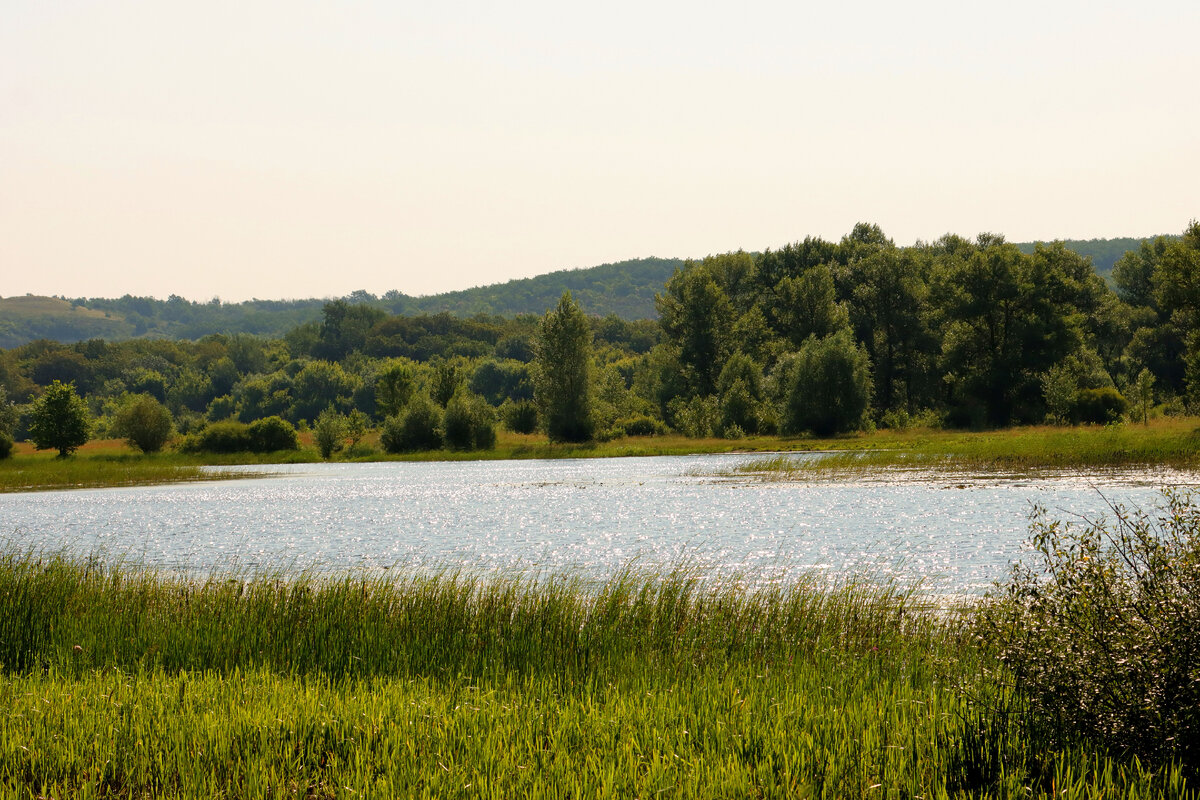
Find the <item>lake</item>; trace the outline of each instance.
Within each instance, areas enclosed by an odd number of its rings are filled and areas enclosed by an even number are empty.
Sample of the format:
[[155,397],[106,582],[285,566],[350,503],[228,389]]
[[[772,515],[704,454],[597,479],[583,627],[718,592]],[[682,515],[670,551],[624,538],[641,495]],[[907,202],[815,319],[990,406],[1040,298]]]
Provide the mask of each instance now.
[[275,474],[267,477],[207,483],[0,495],[0,534],[19,549],[59,549],[203,575],[218,571],[460,568],[473,573],[578,574],[599,580],[630,564],[653,568],[685,562],[719,578],[735,575],[751,582],[776,580],[815,570],[833,576],[861,574],[923,580],[939,593],[979,593],[1006,573],[1012,560],[1020,558],[1033,502],[1063,517],[1103,515],[1109,501],[1150,507],[1160,498],[1158,485],[1181,477],[1127,472],[1037,479],[943,477],[923,480],[864,479],[799,483],[721,476],[758,455],[706,455],[679,457],[407,463],[317,464],[238,468]]

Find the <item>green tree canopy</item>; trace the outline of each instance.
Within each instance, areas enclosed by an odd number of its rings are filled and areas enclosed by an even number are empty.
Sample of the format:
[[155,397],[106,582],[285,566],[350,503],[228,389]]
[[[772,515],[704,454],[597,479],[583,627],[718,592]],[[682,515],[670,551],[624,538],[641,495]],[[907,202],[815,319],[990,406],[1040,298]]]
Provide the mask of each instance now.
[[680,361],[691,393],[695,395],[712,395],[730,348],[730,330],[734,315],[733,307],[727,294],[705,264],[688,261],[682,270],[676,272],[656,299],[663,329],[671,343],[678,347]]
[[827,435],[854,430],[862,426],[873,389],[867,355],[863,349],[855,344],[849,330],[844,329],[838,333],[823,339],[811,338],[801,347],[794,369],[787,405],[786,432],[797,433],[807,430],[817,435]]
[[399,414],[414,394],[417,384],[417,376],[415,364],[407,358],[395,358],[389,360],[377,374],[375,381],[375,403],[379,413],[385,418]]
[[307,362],[294,379],[292,393],[294,399],[293,412],[296,419],[314,420],[326,408],[331,405],[340,410],[349,408],[351,396],[361,383],[361,379],[356,375],[345,371],[341,363],[317,360]]
[[552,442],[582,442],[591,440],[594,434],[591,391],[591,334],[587,319],[569,292],[564,292],[556,308],[544,315],[537,342],[534,366],[534,381],[535,399],[540,408],[547,433]]
[[41,396],[34,401],[30,413],[29,434],[37,449],[58,449],[60,458],[65,458],[88,441],[91,429],[91,419],[86,405],[76,392],[73,384],[54,380]]
[[0,384],[0,434],[5,435],[11,435],[13,430],[16,426],[18,419],[18,414],[15,406],[8,397],[8,393],[5,387]]
[[128,444],[146,453],[159,452],[174,433],[174,425],[169,411],[156,399],[148,394],[141,394],[128,398],[118,411],[114,420],[113,433],[125,439]]
[[312,427],[314,441],[322,458],[328,460],[336,452],[342,449],[346,428],[346,419],[331,406],[320,413]]

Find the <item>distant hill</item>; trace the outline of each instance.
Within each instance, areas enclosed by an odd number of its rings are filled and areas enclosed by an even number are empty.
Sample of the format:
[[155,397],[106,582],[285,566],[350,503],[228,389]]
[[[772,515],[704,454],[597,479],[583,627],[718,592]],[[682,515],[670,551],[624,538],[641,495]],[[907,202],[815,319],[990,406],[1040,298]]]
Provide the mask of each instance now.
[[9,348],[37,339],[48,339],[70,342],[93,338],[116,340],[130,338],[135,335],[133,327],[121,315],[82,306],[61,298],[26,295],[0,299],[0,347]]
[[[1091,258],[1097,273],[1107,280],[1111,280],[1113,266],[1127,251],[1138,249],[1142,242],[1152,240],[1159,237],[1133,238],[1125,238],[1078,240],[1063,240],[1064,245],[1069,249]],[[1033,253],[1036,243],[1029,243],[1017,243],[1017,247],[1024,253]],[[1175,239],[1179,236],[1166,236],[1170,239]]]
[[[254,300],[237,303],[195,302],[174,296],[166,300],[128,295],[118,298],[65,298],[32,296],[0,298],[0,348],[11,348],[43,337],[69,343],[94,338],[117,340],[146,336],[194,340],[213,333],[247,333],[268,337],[279,337],[301,324],[320,320],[326,299],[278,300]],[[449,313],[455,316],[541,314],[556,304],[564,290],[570,290],[587,313],[603,316],[613,314],[628,320],[656,318],[654,298],[677,267],[685,263],[680,259],[643,258],[576,270],[563,270],[539,276],[442,294],[416,297],[393,291],[379,297],[361,290],[342,298],[352,303],[367,303],[394,314]]]
[[425,297],[384,296],[382,304],[394,313],[435,313],[444,311],[457,315],[468,316],[480,313],[507,316],[530,313],[540,315],[557,303],[564,290],[570,290],[574,298],[587,313],[603,316],[611,314],[629,320],[657,317],[654,300],[674,271],[685,263],[680,259],[663,259],[651,257],[606,264],[590,268],[558,271],[530,278]]
[[[240,303],[194,302],[175,296],[165,300],[127,295],[118,299],[25,297],[0,298],[0,348],[10,348],[40,338],[69,342],[98,338],[117,340],[143,336],[195,339],[214,333],[246,333],[277,338],[299,325],[320,320],[325,299],[281,300],[253,300]],[[653,299],[676,269],[685,263],[680,259],[644,258],[573,270],[563,270],[539,276],[430,296],[415,297],[392,291],[380,297],[359,290],[344,298],[347,302],[371,304],[394,314],[449,313],[455,316],[541,314],[555,305],[564,290],[570,290],[586,312],[601,316],[612,314],[631,320],[657,317]],[[1066,247],[1091,258],[1099,274],[1109,279],[1114,264],[1127,250],[1136,249],[1145,238],[1065,240]],[[1016,243],[1023,252],[1033,252],[1034,243]]]

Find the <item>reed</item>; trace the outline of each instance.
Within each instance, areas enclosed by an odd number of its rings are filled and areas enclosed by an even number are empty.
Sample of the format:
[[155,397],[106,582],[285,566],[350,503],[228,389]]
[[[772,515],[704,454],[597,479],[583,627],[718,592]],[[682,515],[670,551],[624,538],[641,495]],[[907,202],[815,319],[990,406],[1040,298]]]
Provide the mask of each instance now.
[[218,576],[198,581],[63,556],[11,553],[0,558],[0,752],[0,795],[56,797],[394,797],[723,797],[1110,796],[1188,796],[1184,776],[1175,766],[1153,769],[1070,748],[1045,751],[1022,726],[1019,708],[988,644],[971,635],[973,607],[933,612],[920,592],[894,585],[797,583],[758,589],[710,579],[685,565],[663,573],[631,568],[601,584],[560,576],[486,577],[466,573]]
[[921,639],[931,646],[942,634],[913,592],[861,583],[827,587],[802,582],[753,592],[735,583],[713,584],[683,566],[660,577],[629,569],[599,585],[568,578],[516,577],[487,579],[455,572],[390,576],[388,572],[336,578],[314,574],[211,577],[201,582],[56,555],[9,554],[0,558],[0,669],[33,668],[82,671],[110,667],[176,670],[265,667],[281,673],[360,677],[379,675],[468,675],[546,673],[577,681],[626,661],[692,669],[739,659],[765,666],[793,656],[798,649],[833,649],[874,657]]

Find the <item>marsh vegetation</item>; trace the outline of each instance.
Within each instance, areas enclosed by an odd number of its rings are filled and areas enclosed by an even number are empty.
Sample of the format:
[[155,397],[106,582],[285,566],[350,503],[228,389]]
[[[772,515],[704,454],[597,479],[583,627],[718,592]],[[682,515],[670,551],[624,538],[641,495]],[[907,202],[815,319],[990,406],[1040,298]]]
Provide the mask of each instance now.
[[[557,576],[490,578],[442,571],[389,576],[241,575],[188,580],[92,561],[14,552],[0,559],[0,694],[7,712],[0,720],[0,780],[8,790],[53,797],[232,796],[664,796],[1013,797],[1188,796],[1199,765],[1189,743],[1198,705],[1186,677],[1194,666],[1198,509],[1182,497],[1160,514],[1077,533],[1048,519],[1033,531],[1046,562],[1014,577],[993,600],[948,608],[911,587],[865,582],[830,585],[808,580],[752,591],[736,581],[712,582],[687,567],[653,575],[630,569],[601,584]],[[1152,710],[1109,704],[1109,692],[1126,691],[1147,684],[1177,687]],[[1063,591],[1077,579],[1096,589],[1069,603]],[[1096,700],[1077,715],[1063,714],[1079,691]],[[1110,612],[1129,619],[1128,627],[1108,633]],[[1156,657],[1128,663],[1150,641]]]

